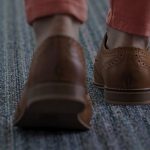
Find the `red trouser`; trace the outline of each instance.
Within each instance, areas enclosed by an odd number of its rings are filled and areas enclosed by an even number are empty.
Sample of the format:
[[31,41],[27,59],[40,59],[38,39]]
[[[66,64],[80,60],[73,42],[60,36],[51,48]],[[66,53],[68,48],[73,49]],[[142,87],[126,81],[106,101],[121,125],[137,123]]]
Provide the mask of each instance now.
[[[108,14],[107,20],[107,24],[112,27],[118,29],[122,31],[139,35],[148,36],[150,36],[150,0],[135,0],[137,1],[131,0],[110,0],[111,6],[111,7]],[[79,21],[84,22],[87,18],[87,1],[85,0],[25,0],[27,17],[30,24],[35,20],[42,17],[49,16],[55,14],[64,14],[71,15],[77,18]]]

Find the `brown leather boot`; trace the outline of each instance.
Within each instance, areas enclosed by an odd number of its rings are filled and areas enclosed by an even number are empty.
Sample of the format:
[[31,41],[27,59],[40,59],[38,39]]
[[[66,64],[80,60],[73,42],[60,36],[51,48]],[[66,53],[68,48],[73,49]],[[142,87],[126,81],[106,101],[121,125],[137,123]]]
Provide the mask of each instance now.
[[116,48],[111,50],[106,48],[106,43],[107,37],[105,36],[102,46],[101,50],[98,53],[95,61],[94,70],[94,83],[99,87],[104,89],[105,100],[110,103],[117,104],[146,104],[150,103],[150,53],[149,51],[131,47],[122,47]]
[[54,36],[56,37],[51,37],[44,41],[42,45],[37,49],[35,53],[31,64],[29,76],[24,89],[21,100],[18,106],[16,111],[14,124],[21,127],[45,127],[65,129],[89,129],[90,125],[91,114],[91,108],[90,99],[87,93],[86,84],[85,59],[84,61],[83,51],[80,45],[76,41],[71,38],[63,36]]

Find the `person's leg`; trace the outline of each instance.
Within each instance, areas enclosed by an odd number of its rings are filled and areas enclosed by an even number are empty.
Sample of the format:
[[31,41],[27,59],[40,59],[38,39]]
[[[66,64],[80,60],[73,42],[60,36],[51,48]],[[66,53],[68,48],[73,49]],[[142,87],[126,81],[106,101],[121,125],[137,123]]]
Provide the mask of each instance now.
[[135,2],[136,1],[124,0],[111,0],[110,3],[111,8],[110,8],[107,20],[108,28],[108,33],[107,31],[108,36],[108,40],[107,43],[108,47],[113,48],[119,47],[122,46],[130,46],[142,48],[147,48],[150,34],[150,1],[148,0],[138,0]]
[[28,21],[32,26],[35,32],[37,43],[35,54],[33,56],[28,78],[20,101],[16,111],[15,120],[15,125],[26,127],[45,127],[75,129],[87,129],[90,127],[91,109],[90,99],[87,92],[86,85],[86,70],[84,57],[82,48],[78,41],[79,26],[84,23],[87,18],[87,7],[86,0],[26,0],[26,8]]
[[150,54],[148,46],[150,33],[150,0],[138,0],[134,1],[130,0],[111,0],[111,8],[107,19],[108,29],[102,44],[101,48],[96,57],[94,67],[94,81],[96,85],[105,89],[104,91],[105,99],[108,103],[119,104],[146,104],[150,103]]
[[59,35],[63,35],[71,37],[78,41],[79,31],[79,27],[80,29],[81,23],[77,19],[70,16],[65,15],[61,14],[57,14],[52,16],[39,19],[35,21],[34,20],[33,27],[37,42],[37,46],[41,45],[42,42],[47,38],[51,36]]
[[56,34],[69,36],[74,38],[78,41],[78,37],[79,29],[80,25],[86,21],[87,17],[87,7],[86,0],[80,0],[80,2],[75,0],[41,0],[43,1],[37,0],[25,0],[26,6],[25,4],[26,8],[27,19],[29,23],[29,24],[33,25],[33,29],[34,29],[38,44],[39,45],[44,40],[48,37],[51,36],[56,35]]

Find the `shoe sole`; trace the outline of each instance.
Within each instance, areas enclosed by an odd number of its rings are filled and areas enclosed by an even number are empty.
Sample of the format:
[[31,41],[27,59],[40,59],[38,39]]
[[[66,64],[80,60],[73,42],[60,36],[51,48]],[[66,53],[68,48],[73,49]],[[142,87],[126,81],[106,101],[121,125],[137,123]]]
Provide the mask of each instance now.
[[[37,86],[28,91],[28,103],[24,111],[20,117],[15,120],[14,125],[17,126],[25,128],[38,128],[65,129],[70,130],[68,129],[82,130],[86,130],[90,128],[89,122],[88,123],[83,121],[80,116],[85,109],[85,98],[86,98],[85,94],[85,90],[83,87],[66,84],[60,84],[54,83],[56,84],[46,84]],[[91,116],[87,116],[89,121],[91,117]]]
[[150,104],[150,89],[136,90],[122,90],[110,89],[106,88],[101,84],[97,84],[99,83],[94,82],[94,86],[95,84],[98,88],[103,89],[104,89],[104,97],[106,102],[110,104],[125,105],[138,105],[142,104],[142,105],[146,104]]

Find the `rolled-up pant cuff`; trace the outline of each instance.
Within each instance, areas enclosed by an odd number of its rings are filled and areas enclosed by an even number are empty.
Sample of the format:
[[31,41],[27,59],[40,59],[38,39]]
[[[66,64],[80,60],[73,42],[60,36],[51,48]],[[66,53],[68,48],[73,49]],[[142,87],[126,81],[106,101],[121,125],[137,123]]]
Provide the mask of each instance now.
[[132,34],[143,36],[149,37],[150,35],[150,23],[148,21],[146,22],[142,20],[141,21],[139,20],[130,20],[129,18],[121,17],[119,13],[111,13],[111,11],[110,11],[108,16],[107,19],[107,25],[111,27],[119,30],[125,32]]
[[116,29],[133,34],[144,36],[150,36],[150,0],[136,0],[136,2],[131,0],[110,0],[110,5],[111,7],[107,18],[107,22],[108,26],[110,26]]
[[70,15],[74,17],[80,21],[82,23],[86,21],[87,19],[87,5],[86,0],[52,0],[25,0],[25,4],[27,17],[28,23],[31,24],[36,20],[40,18],[41,18],[57,14],[63,14]]

